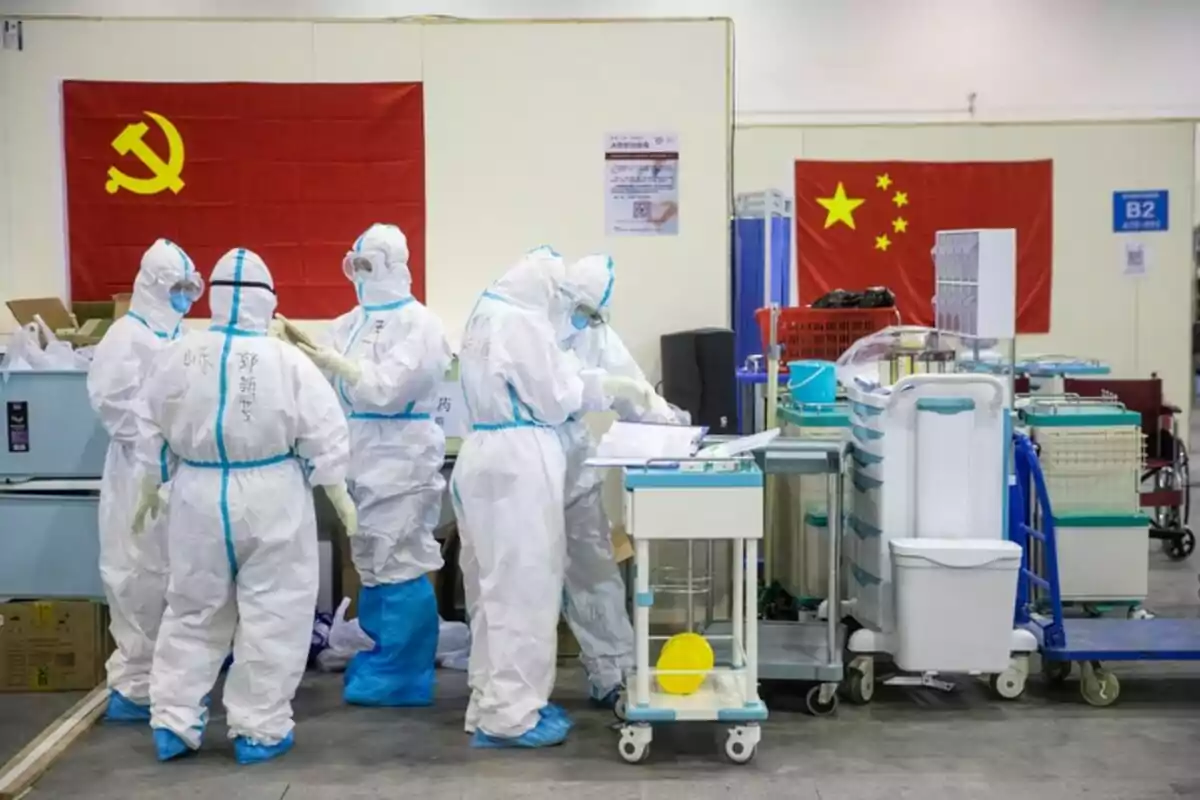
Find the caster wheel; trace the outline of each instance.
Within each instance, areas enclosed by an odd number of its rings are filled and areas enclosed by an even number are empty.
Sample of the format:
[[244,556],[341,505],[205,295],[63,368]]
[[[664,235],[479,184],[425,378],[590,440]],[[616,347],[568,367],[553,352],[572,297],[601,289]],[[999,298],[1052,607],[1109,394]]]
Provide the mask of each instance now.
[[1071,662],[1065,661],[1051,661],[1043,660],[1042,667],[1043,675],[1048,683],[1053,686],[1061,686],[1069,677],[1072,670]]
[[811,715],[819,717],[832,715],[836,710],[838,706],[838,699],[836,693],[831,695],[827,702],[821,702],[821,685],[811,687],[805,696],[805,706],[807,710]]
[[1103,609],[1091,604],[1083,604],[1083,610],[1085,615],[1090,618],[1097,618],[1102,617],[1104,613]]
[[741,735],[740,729],[732,729],[725,744],[725,752],[730,761],[736,764],[745,764],[751,761],[756,753],[757,746]]
[[863,705],[870,703],[874,694],[874,676],[869,674],[858,668],[852,667],[847,670],[845,685],[845,690],[848,697],[854,704]]
[[651,733],[647,727],[639,726],[627,726],[621,729],[621,734],[618,743],[618,752],[622,759],[628,763],[633,764],[643,763],[650,757]]
[[1008,669],[1001,673],[990,676],[989,683],[992,690],[999,698],[1006,700],[1017,700],[1023,695],[1025,688],[1025,676],[1020,672],[1014,669]]
[[1195,549],[1196,545],[1196,538],[1193,532],[1189,528],[1184,528],[1179,537],[1170,541],[1170,547],[1167,551],[1168,556],[1172,560],[1178,561],[1186,559],[1191,556]]
[[613,712],[616,719],[622,722],[626,721],[626,715],[627,701],[625,692],[622,691],[618,696],[613,708]]
[[1097,666],[1086,664],[1083,671],[1083,678],[1080,685],[1081,694],[1086,703],[1095,707],[1107,707],[1116,701],[1119,696],[1120,688],[1119,680],[1116,675]]

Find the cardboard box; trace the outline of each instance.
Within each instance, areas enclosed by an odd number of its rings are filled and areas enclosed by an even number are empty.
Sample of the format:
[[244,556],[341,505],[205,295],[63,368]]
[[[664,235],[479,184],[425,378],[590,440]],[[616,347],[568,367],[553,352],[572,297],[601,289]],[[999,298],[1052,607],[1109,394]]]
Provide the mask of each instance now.
[[45,601],[17,601],[0,604],[0,692],[56,691],[91,690],[105,680],[105,662],[115,648],[108,632],[109,617],[106,605],[86,600],[49,600]]
[[[6,304],[17,323],[22,326],[34,321],[39,316],[58,338],[77,347],[97,344],[111,325],[116,316],[119,295],[114,295],[114,301],[74,302],[69,310],[58,297],[30,298],[10,300]],[[128,303],[126,299],[122,313],[128,310]]]

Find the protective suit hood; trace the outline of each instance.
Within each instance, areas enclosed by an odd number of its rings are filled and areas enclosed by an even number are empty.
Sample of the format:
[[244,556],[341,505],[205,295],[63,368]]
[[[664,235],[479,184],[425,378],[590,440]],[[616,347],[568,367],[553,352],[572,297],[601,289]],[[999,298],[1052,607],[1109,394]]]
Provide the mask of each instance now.
[[277,303],[272,276],[264,261],[255,253],[243,248],[234,248],[220,258],[214,268],[209,283],[209,296],[213,329],[230,329],[237,332],[258,334],[265,333],[274,314]]
[[368,309],[405,300],[411,296],[412,277],[408,266],[409,250],[405,234],[396,225],[375,223],[357,238],[347,258],[357,255],[369,256],[382,266],[382,270],[358,274],[347,274],[354,283],[359,304]]
[[528,253],[491,286],[487,293],[503,298],[516,306],[530,310],[538,310],[553,314],[561,302],[561,293],[566,274],[564,259],[549,246],[541,246]]
[[183,315],[173,309],[170,302],[170,291],[173,286],[195,271],[194,263],[179,246],[166,239],[157,239],[142,256],[139,272],[135,280],[130,305],[131,314],[159,334],[173,335],[181,322]]

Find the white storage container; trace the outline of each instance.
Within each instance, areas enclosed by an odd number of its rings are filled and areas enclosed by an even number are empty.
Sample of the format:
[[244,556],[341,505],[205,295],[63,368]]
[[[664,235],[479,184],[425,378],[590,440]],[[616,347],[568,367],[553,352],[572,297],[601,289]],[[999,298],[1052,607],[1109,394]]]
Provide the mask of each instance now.
[[824,598],[828,597],[828,587],[829,529],[827,512],[809,512],[804,515],[803,559],[804,563],[804,593],[809,597]]
[[1058,569],[1063,601],[1143,601],[1148,594],[1148,519],[1140,515],[1123,516],[1067,516],[1055,518]]
[[890,545],[894,584],[897,639],[894,656],[897,667],[910,672],[999,673],[1009,667],[1018,572],[1022,549],[1011,541],[975,539],[892,539]]

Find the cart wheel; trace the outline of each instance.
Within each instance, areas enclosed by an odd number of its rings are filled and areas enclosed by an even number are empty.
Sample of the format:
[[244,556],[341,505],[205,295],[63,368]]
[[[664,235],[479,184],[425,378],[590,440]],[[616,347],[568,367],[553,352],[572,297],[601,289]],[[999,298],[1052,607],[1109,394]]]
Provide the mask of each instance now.
[[618,744],[618,751],[622,759],[628,763],[633,764],[643,763],[649,758],[651,750],[650,730],[641,726],[627,725],[621,729],[621,734]]
[[1167,551],[1169,557],[1173,560],[1179,561],[1186,559],[1191,556],[1195,549],[1196,545],[1196,538],[1193,532],[1188,528],[1183,528],[1179,535],[1175,538],[1171,540],[1171,548]]
[[1025,691],[1026,677],[1020,670],[1010,668],[1000,673],[989,676],[989,683],[992,690],[999,698],[1007,700],[1015,700],[1020,698]]
[[857,667],[849,667],[847,671],[845,686],[847,696],[854,704],[863,705],[870,703],[873,698],[875,686],[874,681],[874,676],[869,674]]
[[1072,670],[1071,662],[1067,661],[1051,661],[1043,659],[1042,666],[1043,675],[1048,683],[1053,686],[1061,686],[1069,677]]
[[1082,608],[1086,616],[1090,618],[1097,618],[1102,617],[1104,613],[1103,609],[1092,604],[1084,604]]
[[1107,707],[1116,701],[1119,696],[1120,688],[1119,680],[1116,675],[1090,662],[1084,662],[1082,670],[1083,676],[1080,686],[1081,695],[1088,704],[1097,707]]
[[805,700],[806,708],[810,714],[817,717],[832,715],[836,710],[838,706],[838,699],[836,693],[832,694],[827,702],[821,702],[821,684],[810,688],[806,695]]
[[619,694],[613,708],[613,713],[617,720],[624,722],[626,719],[627,700],[625,691],[622,690]]
[[725,745],[726,756],[735,764],[745,764],[751,761],[756,753],[756,737],[750,734],[749,728],[739,726],[730,729]]

